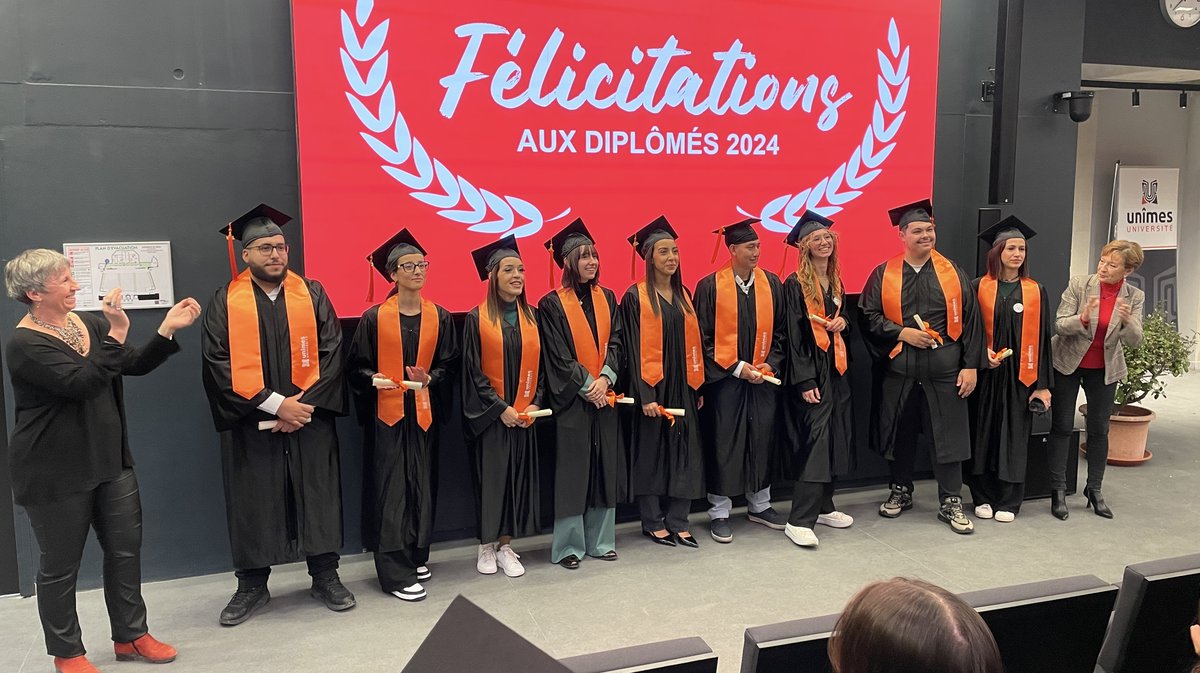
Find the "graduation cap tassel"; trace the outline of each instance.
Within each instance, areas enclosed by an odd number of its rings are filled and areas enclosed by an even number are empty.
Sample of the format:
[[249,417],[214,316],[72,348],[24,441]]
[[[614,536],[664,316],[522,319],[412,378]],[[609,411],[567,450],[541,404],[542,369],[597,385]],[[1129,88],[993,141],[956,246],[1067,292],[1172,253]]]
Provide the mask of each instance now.
[[554,287],[554,268],[555,264],[554,259],[553,241],[546,247],[550,256],[550,262],[548,266],[548,285],[552,290]]
[[718,253],[720,249],[723,235],[724,235],[725,230],[723,226],[716,231],[716,238],[712,255],[710,262],[716,262]]
[[782,279],[784,276],[784,272],[786,271],[787,261],[790,246],[785,243],[784,247],[782,260],[780,268],[778,274]]
[[232,223],[227,228],[227,248],[230,265],[232,279],[236,279],[238,275],[234,250],[232,231]]
[[369,276],[368,293],[366,299],[370,303],[374,304],[374,283],[375,271],[373,265],[373,255],[368,255],[367,262],[368,260],[368,270]]
[[638,249],[638,244],[637,235],[635,234],[632,240],[632,245],[630,269],[630,278],[631,280],[635,278],[637,253]]

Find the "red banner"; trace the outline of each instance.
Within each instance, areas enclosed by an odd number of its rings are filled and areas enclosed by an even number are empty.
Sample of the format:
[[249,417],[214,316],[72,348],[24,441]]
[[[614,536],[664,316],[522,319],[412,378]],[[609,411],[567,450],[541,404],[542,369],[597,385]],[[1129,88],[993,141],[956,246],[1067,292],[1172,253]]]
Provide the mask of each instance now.
[[597,0],[581,3],[500,0],[418,3],[389,0],[293,0],[300,176],[307,274],[324,282],[341,316],[359,315],[366,307],[367,253],[401,227],[409,227],[428,250],[431,267],[427,296],[453,310],[466,310],[483,296],[468,251],[511,233],[521,239],[531,301],[548,290],[544,242],[573,217],[582,217],[596,236],[603,261],[602,282],[620,292],[630,284],[627,235],[664,213],[679,232],[685,280],[689,285],[724,261],[711,264],[712,229],[749,216],[762,218],[763,266],[778,271],[784,234],[807,207],[834,219],[841,236],[840,258],[848,290],[858,291],[872,267],[899,248],[885,210],[931,195],[940,0],[913,0],[870,8],[835,0],[650,3],[627,0]]

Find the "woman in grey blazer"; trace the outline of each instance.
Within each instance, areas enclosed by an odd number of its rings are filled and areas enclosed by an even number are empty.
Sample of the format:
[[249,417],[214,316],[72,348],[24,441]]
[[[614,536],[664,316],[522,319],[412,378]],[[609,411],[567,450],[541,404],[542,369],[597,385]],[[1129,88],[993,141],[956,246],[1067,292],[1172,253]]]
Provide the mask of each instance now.
[[1073,277],[1062,296],[1056,317],[1055,334],[1052,338],[1053,363],[1056,371],[1053,390],[1052,425],[1048,449],[1053,514],[1061,520],[1069,517],[1065,497],[1067,461],[1071,452],[1068,446],[1074,420],[1076,398],[1081,385],[1087,399],[1086,425],[1088,474],[1084,494],[1097,515],[1110,519],[1114,515],[1102,496],[1101,489],[1108,453],[1108,427],[1114,403],[1116,385],[1127,373],[1123,347],[1141,344],[1144,292],[1124,281],[1145,259],[1141,247],[1135,242],[1115,239],[1103,247],[1096,274]]

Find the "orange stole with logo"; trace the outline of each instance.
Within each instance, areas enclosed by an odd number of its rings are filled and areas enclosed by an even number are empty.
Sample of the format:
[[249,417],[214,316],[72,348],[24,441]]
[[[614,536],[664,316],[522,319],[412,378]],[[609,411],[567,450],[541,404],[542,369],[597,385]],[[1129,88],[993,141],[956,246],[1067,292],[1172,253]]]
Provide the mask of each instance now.
[[[934,250],[930,260],[944,295],[946,306],[947,333],[953,340],[958,340],[962,332],[962,293],[960,280],[951,262]],[[903,327],[904,321],[902,306],[902,285],[904,257],[900,255],[891,259],[886,263],[881,290],[884,316],[889,320]],[[893,359],[902,349],[903,343],[899,341],[889,355]]]
[[[833,316],[825,316],[824,297],[824,291],[819,282],[815,285],[819,296],[814,300],[805,295],[806,308],[809,315],[818,316],[830,321],[840,316],[840,305]],[[840,332],[834,332],[832,342],[834,346],[835,365],[839,374],[845,374],[848,367],[847,353],[844,340]],[[810,326],[817,346],[824,352],[828,352],[831,343],[829,331],[815,321],[810,320]]]
[[499,397],[507,402],[520,413],[531,404],[536,391],[540,354],[539,332],[536,324],[527,317],[519,306],[517,310],[518,323],[522,341],[522,347],[519,368],[519,380],[515,400],[506,400],[504,374],[505,358],[502,328],[503,316],[492,317],[485,302],[478,307],[479,317],[481,357],[483,371]]
[[[262,360],[258,313],[250,271],[246,269],[227,288],[229,351],[233,390],[242,398],[251,399],[265,388]],[[306,283],[298,274],[288,271],[282,284],[282,291],[287,311],[291,362],[291,381],[301,391],[307,391],[320,377],[317,322],[311,296]]]
[[[1019,359],[1020,364],[1019,379],[1025,386],[1033,386],[1038,378],[1039,341],[1041,314],[1040,292],[1037,283],[1031,279],[1023,277],[1019,280],[1021,284],[1023,310],[1021,314],[1022,324]],[[984,275],[980,280],[977,300],[981,308],[988,347],[994,350],[994,316],[999,287],[997,279],[989,275]]]
[[604,365],[611,331],[611,314],[607,299],[599,286],[592,285],[590,291],[597,326],[596,339],[592,334],[580,301],[573,289],[560,288],[556,291],[564,310],[570,329],[577,359],[594,378],[598,378]]
[[[646,280],[637,283],[639,299],[640,325],[641,377],[649,385],[654,386],[663,380],[663,337],[662,316],[654,313],[650,303]],[[688,386],[697,391],[704,381],[704,375],[701,337],[698,322],[690,301],[685,291],[680,298],[684,306],[686,367]]]
[[[378,372],[398,383],[406,378],[405,373],[403,341],[397,295],[392,295],[379,308],[377,319],[377,354]],[[421,320],[416,365],[427,372],[431,369],[439,333],[439,324],[437,308],[430,300],[421,299]],[[395,389],[377,389],[377,417],[387,425],[393,426],[405,416],[404,394],[406,390],[403,386]],[[413,391],[416,404],[418,426],[427,431],[432,423],[430,396],[427,386]]]
[[[714,359],[721,366],[727,368],[733,366],[738,360],[738,322],[739,318],[737,293],[741,291],[737,286],[731,265],[716,272],[716,304],[714,334]],[[758,367],[764,364],[772,343],[774,311],[772,291],[765,272],[754,280],[756,329],[751,365]],[[753,274],[760,274],[756,268]]]

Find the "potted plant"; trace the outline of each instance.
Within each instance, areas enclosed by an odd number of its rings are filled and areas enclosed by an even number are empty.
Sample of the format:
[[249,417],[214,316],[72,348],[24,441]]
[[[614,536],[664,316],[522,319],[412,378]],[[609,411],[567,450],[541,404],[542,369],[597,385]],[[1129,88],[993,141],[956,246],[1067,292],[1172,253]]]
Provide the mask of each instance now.
[[[1114,412],[1110,419],[1108,463],[1116,465],[1135,465],[1148,460],[1152,455],[1146,448],[1149,425],[1156,416],[1153,411],[1137,404],[1150,395],[1155,399],[1165,396],[1166,376],[1177,377],[1189,371],[1191,354],[1196,344],[1196,335],[1184,337],[1170,320],[1161,303],[1143,322],[1143,342],[1135,347],[1124,346],[1124,355],[1128,369],[1127,376],[1116,385]],[[1080,410],[1085,413],[1086,404]]]

